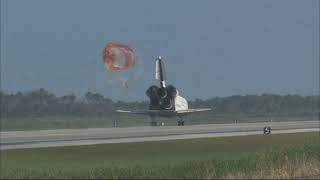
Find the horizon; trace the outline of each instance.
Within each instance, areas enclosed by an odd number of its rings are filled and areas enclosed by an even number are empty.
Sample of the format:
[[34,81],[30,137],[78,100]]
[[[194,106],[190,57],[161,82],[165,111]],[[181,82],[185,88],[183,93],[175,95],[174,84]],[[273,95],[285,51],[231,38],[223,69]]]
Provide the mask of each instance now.
[[[91,92],[89,91],[81,95],[76,94],[74,93],[58,95],[51,91],[47,89],[43,88],[38,88],[40,89],[36,89],[28,91],[23,91],[10,92],[0,91],[1,92],[7,95],[15,95],[19,93],[26,94],[43,89],[43,90],[47,91],[52,94],[57,98],[69,95],[73,95],[76,96],[76,99],[80,100],[85,98],[86,93],[90,93],[102,95],[103,97],[112,100],[113,102],[117,102],[119,101],[127,103],[138,102],[147,102],[150,100],[146,97],[148,96],[145,96],[145,99],[138,100],[134,100],[128,101],[120,99],[115,99],[111,97],[107,96],[104,95],[97,92]],[[227,98],[237,96],[242,96],[240,97],[247,96],[279,96],[283,97],[288,96],[299,96],[304,98],[307,97],[320,97],[320,95],[318,94],[311,95],[291,94],[275,94],[265,93],[262,93],[258,94],[236,94],[225,96],[218,96],[210,97],[205,99],[201,98],[187,99],[187,101],[198,101],[196,100],[204,101],[211,100],[217,98]]]

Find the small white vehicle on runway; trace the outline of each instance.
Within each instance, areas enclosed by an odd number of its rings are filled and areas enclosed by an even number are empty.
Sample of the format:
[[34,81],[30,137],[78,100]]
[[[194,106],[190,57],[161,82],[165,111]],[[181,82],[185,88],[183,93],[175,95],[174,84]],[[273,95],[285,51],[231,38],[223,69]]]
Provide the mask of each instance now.
[[263,128],[263,133],[266,134],[271,134],[271,127],[269,126],[267,126]]

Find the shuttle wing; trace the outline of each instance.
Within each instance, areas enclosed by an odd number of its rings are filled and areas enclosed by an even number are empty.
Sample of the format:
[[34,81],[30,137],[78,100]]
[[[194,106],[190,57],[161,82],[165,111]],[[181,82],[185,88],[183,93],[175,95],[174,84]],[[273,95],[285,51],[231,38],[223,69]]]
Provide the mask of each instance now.
[[120,110],[115,111],[119,113],[137,114],[143,115],[156,116],[174,116],[176,115],[176,111],[172,110],[144,110],[132,111]]
[[177,111],[177,114],[188,114],[196,112],[210,111],[212,109],[210,108],[199,108],[195,109],[191,109],[181,110]]
[[137,114],[148,115],[152,115],[157,114],[158,111],[156,110],[144,110],[132,111],[122,110],[118,110],[115,112],[122,113]]
[[165,116],[170,117],[174,116],[185,115],[196,112],[200,112],[207,111],[211,110],[211,108],[201,108],[197,109],[193,109],[179,110],[178,111],[172,110],[141,110],[135,111],[119,110],[115,111],[119,113],[137,114],[143,115],[158,116]]

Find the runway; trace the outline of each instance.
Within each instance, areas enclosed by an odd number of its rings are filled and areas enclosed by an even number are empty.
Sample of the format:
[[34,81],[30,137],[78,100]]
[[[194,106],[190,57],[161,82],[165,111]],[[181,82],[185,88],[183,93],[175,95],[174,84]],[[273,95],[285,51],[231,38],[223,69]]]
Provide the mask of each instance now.
[[47,130],[33,131],[16,131],[0,132],[1,137],[0,150],[11,149],[48,147],[65,146],[86,145],[112,143],[131,142],[154,141],[180,139],[185,139],[207,137],[237,136],[257,134],[263,134],[263,127],[268,126],[272,127],[272,134],[283,133],[304,132],[319,131],[319,121],[292,121],[288,122],[276,122],[254,123],[222,124],[191,125],[189,126],[168,126],[146,127],[109,128],[72,129]]

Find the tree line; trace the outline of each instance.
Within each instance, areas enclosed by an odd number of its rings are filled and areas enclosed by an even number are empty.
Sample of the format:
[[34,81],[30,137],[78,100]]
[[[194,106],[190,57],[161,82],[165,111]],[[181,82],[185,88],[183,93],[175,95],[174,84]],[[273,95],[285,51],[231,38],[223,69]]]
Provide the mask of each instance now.
[[[42,88],[29,92],[5,93],[0,91],[1,114],[0,115],[1,118],[19,117],[32,117],[55,116],[96,117],[117,116],[116,109],[140,110],[148,108],[148,101],[132,102],[115,101],[98,93],[88,92],[82,97],[78,97],[74,94],[70,94],[62,96],[57,96],[47,90]],[[189,101],[189,108],[195,108],[208,107],[213,108],[213,111],[208,112],[207,114],[224,114],[229,113],[251,115],[316,115],[319,111],[319,96],[282,95],[268,94],[263,94],[261,95],[238,95],[226,97],[216,97],[206,100],[196,99],[193,101]]]

